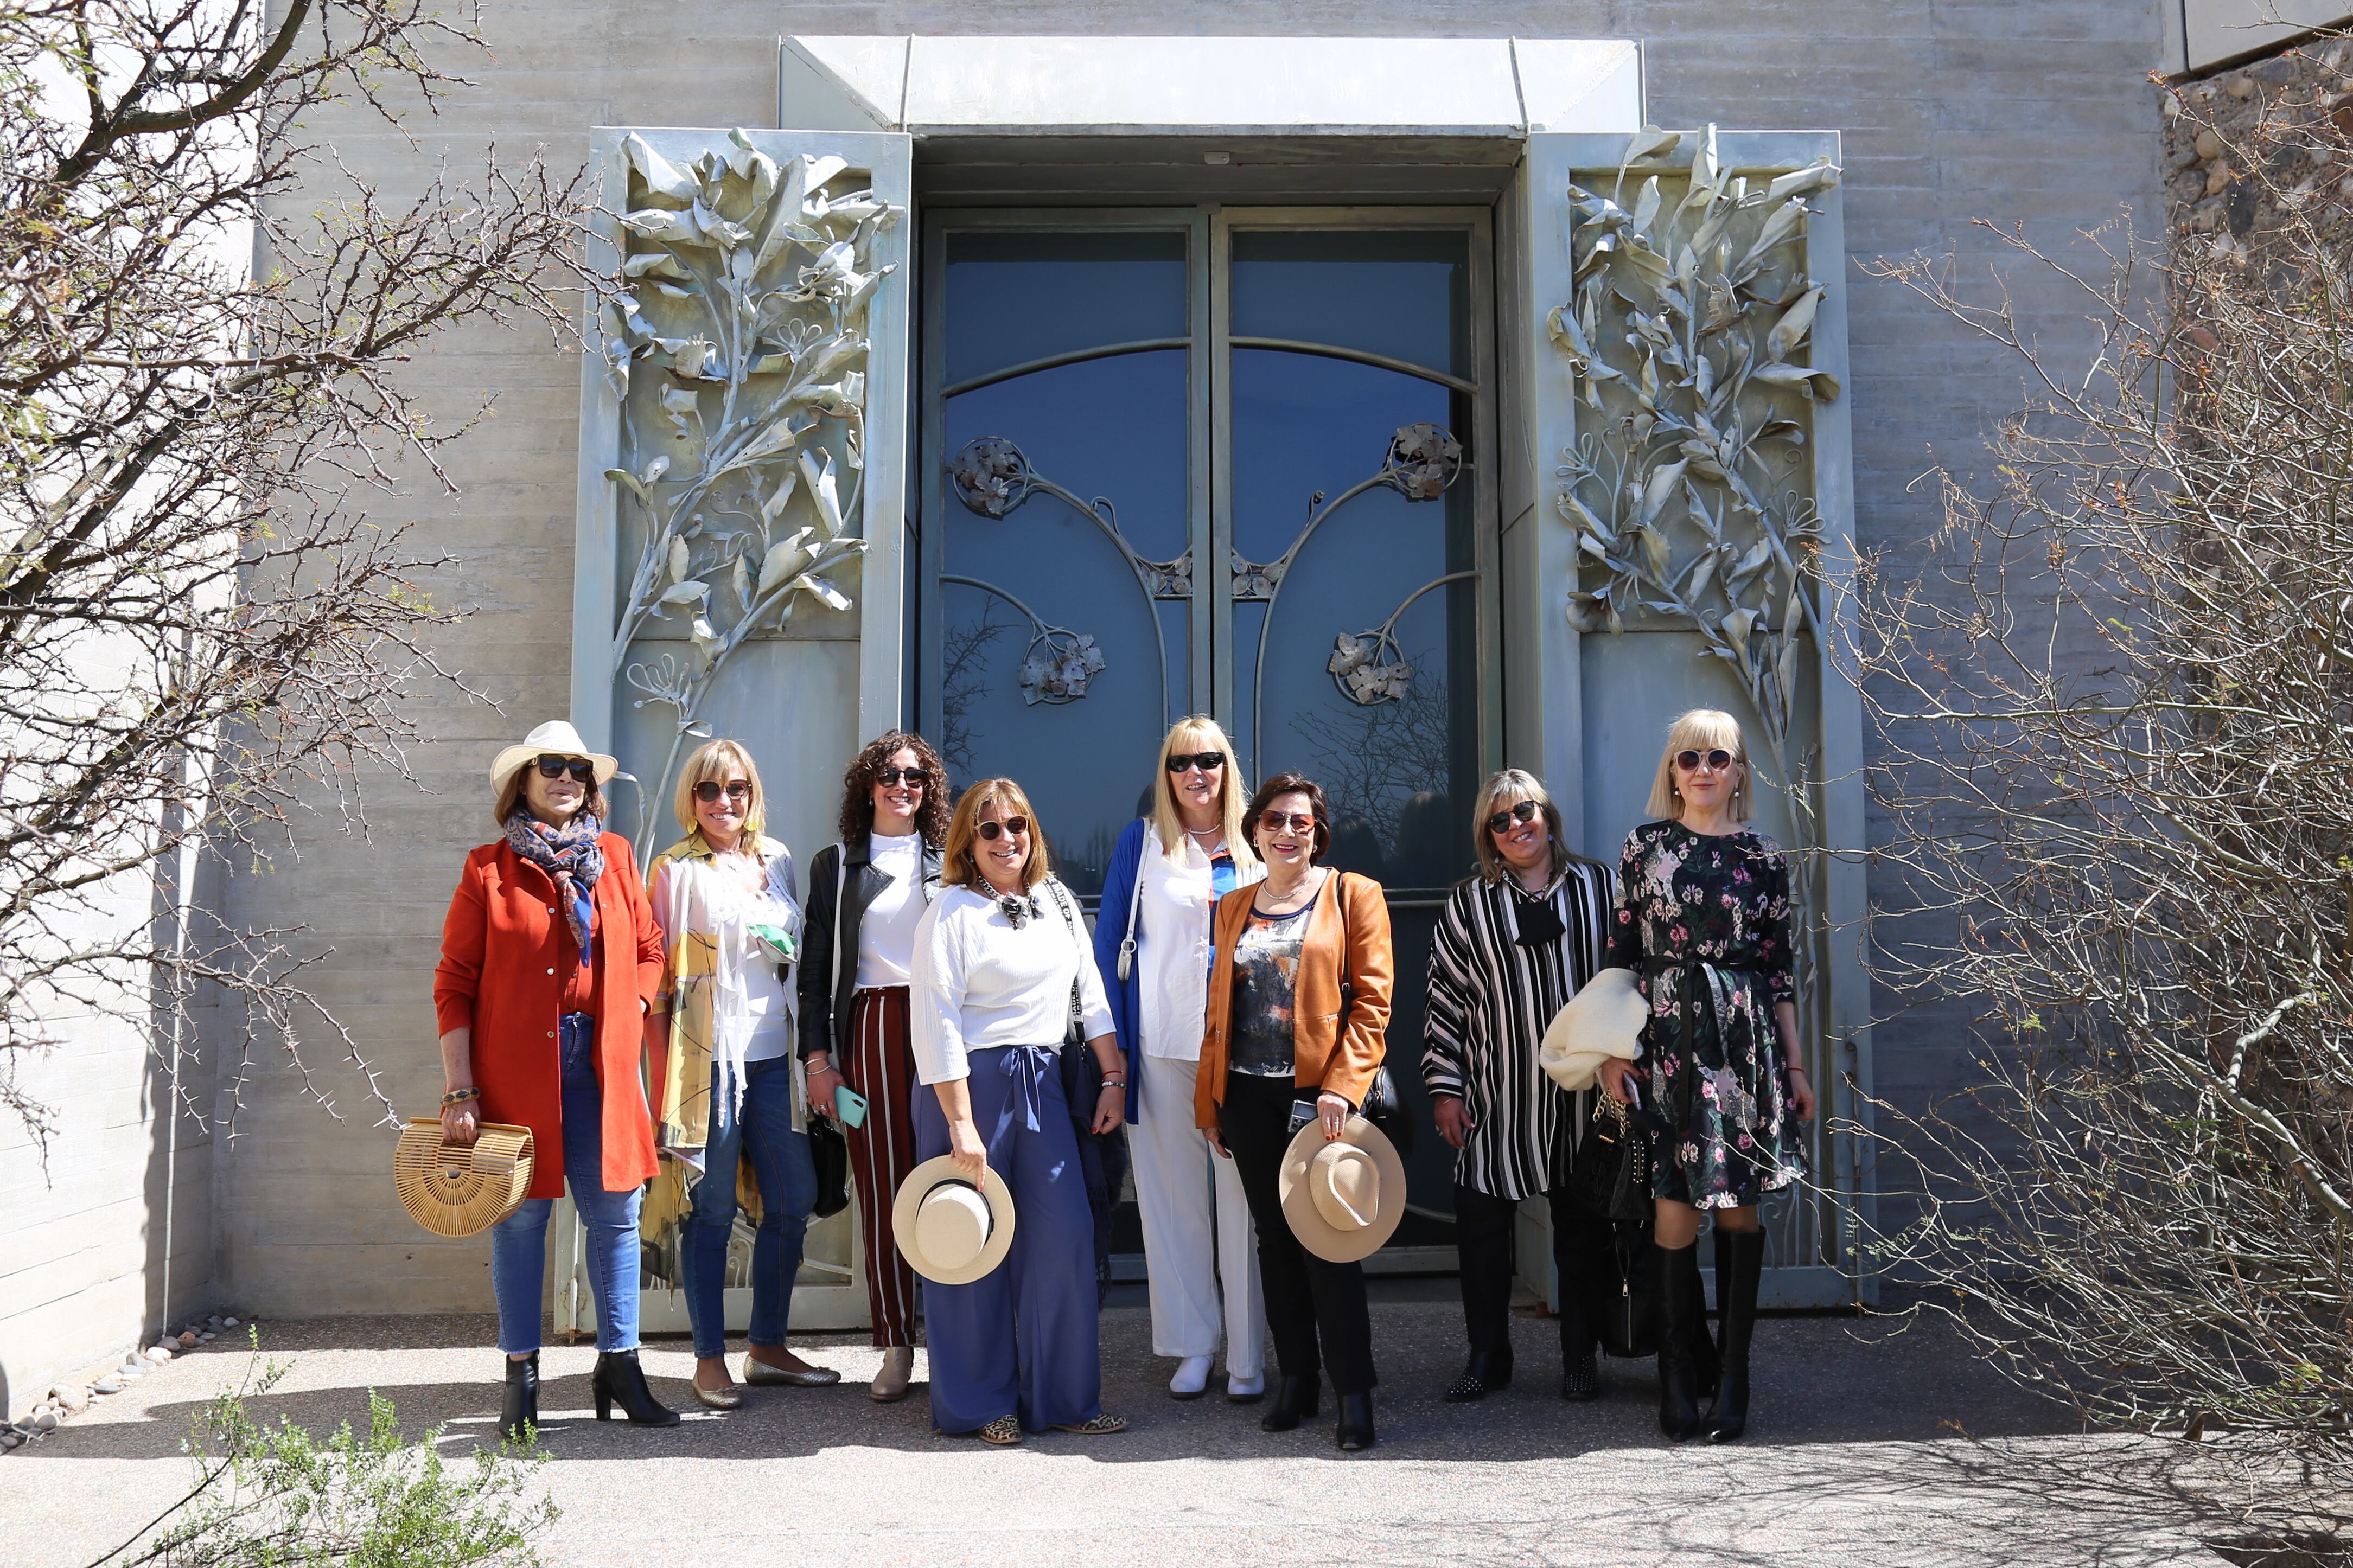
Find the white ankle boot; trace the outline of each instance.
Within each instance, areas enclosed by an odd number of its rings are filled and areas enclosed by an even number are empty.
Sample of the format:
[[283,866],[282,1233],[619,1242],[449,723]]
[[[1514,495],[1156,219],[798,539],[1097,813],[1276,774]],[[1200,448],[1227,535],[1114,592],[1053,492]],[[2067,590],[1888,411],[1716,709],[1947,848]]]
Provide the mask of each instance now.
[[1174,1399],[1188,1400],[1199,1397],[1205,1391],[1213,1359],[1210,1355],[1196,1355],[1183,1358],[1169,1383],[1169,1391]]

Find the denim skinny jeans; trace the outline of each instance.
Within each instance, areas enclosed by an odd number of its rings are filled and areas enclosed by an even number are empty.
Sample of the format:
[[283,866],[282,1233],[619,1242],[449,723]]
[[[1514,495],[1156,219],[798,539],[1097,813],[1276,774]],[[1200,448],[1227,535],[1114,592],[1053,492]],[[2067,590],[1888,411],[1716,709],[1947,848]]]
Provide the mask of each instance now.
[[[638,1346],[640,1261],[638,1237],[641,1186],[611,1193],[602,1186],[602,1094],[596,1067],[595,1019],[586,1014],[570,1014],[560,1024],[562,1140],[566,1184],[586,1233],[586,1258],[595,1295],[599,1352],[631,1351]],[[545,1268],[545,1236],[554,1199],[527,1199],[512,1215],[492,1227],[491,1269],[501,1350],[518,1356],[541,1347],[543,1285]]]
[[737,1202],[738,1161],[750,1159],[763,1210],[752,1253],[752,1306],[747,1340],[754,1345],[783,1346],[786,1340],[793,1287],[801,1262],[807,1221],[816,1200],[816,1179],[807,1133],[793,1130],[794,1064],[788,1056],[746,1063],[741,1109],[727,1089],[724,1063],[714,1063],[704,1170],[690,1190],[691,1210],[684,1223],[681,1268],[696,1357],[717,1358],[725,1352],[723,1277]]

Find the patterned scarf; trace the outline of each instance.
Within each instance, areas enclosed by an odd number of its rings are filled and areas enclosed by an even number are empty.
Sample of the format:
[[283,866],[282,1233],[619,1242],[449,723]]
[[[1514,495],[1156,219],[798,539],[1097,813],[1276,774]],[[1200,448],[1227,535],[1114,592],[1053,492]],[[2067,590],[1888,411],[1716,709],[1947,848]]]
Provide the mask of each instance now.
[[518,808],[506,821],[506,840],[518,855],[543,869],[558,887],[584,968],[589,963],[593,889],[605,869],[605,860],[597,842],[603,827],[600,819],[586,811],[576,814],[561,829],[543,823],[525,808]]

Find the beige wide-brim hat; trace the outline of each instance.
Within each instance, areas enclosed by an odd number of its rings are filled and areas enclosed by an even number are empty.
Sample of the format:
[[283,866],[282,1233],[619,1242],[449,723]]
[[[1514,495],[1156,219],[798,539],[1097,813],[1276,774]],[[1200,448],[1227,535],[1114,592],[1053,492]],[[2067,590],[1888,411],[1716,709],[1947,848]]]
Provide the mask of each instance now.
[[1016,1230],[1016,1216],[1009,1189],[995,1168],[986,1168],[978,1187],[958,1169],[949,1156],[941,1155],[919,1163],[903,1182],[894,1199],[892,1221],[896,1246],[912,1268],[927,1280],[951,1286],[970,1283],[985,1278],[1005,1260]]
[[586,756],[594,765],[594,779],[600,785],[610,781],[619,768],[617,757],[590,752],[573,725],[568,721],[557,720],[543,723],[530,731],[521,744],[508,746],[498,752],[490,770],[494,793],[503,790],[512,774],[542,755]]
[[1401,1156],[1384,1133],[1362,1115],[1350,1114],[1339,1140],[1325,1141],[1320,1118],[1304,1123],[1285,1150],[1278,1174],[1281,1206],[1294,1236],[1307,1250],[1324,1260],[1341,1263],[1359,1261],[1382,1247],[1396,1231],[1405,1210],[1406,1177]]
[[1650,1004],[1640,992],[1634,971],[1614,966],[1598,972],[1558,1013],[1547,1028],[1539,1050],[1539,1064],[1560,1088],[1573,1093],[1595,1088],[1601,1065],[1609,1059],[1633,1060],[1641,1056],[1641,1033],[1651,1015]]

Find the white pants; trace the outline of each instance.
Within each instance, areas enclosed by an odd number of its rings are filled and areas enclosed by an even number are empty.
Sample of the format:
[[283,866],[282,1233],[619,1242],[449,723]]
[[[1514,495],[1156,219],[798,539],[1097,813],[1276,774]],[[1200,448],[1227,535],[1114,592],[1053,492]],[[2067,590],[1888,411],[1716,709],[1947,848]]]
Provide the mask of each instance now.
[[1147,1264],[1155,1353],[1165,1358],[1216,1354],[1220,1340],[1220,1280],[1229,1374],[1250,1379],[1264,1371],[1264,1308],[1252,1223],[1234,1162],[1218,1157],[1193,1118],[1198,1063],[1139,1054],[1141,1121],[1130,1127],[1130,1144]]

